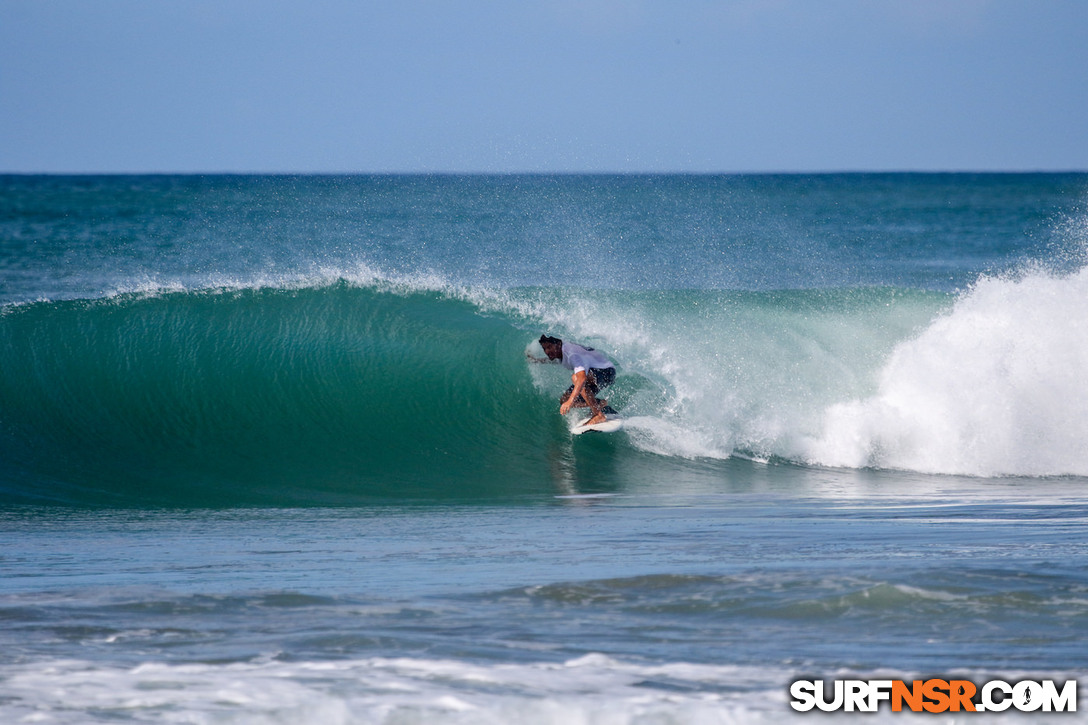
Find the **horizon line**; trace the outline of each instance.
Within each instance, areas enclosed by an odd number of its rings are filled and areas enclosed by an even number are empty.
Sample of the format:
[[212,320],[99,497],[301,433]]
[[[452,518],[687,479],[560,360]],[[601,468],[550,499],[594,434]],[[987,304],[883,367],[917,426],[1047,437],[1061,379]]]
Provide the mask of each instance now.
[[1001,169],[881,169],[799,170],[721,171],[657,170],[548,170],[380,170],[328,171],[253,170],[247,171],[223,170],[58,170],[46,171],[0,170],[0,176],[272,176],[295,177],[402,176],[676,176],[784,176],[817,175],[1010,175],[1045,174],[1059,175],[1088,173],[1088,168],[1050,169],[1046,168]]

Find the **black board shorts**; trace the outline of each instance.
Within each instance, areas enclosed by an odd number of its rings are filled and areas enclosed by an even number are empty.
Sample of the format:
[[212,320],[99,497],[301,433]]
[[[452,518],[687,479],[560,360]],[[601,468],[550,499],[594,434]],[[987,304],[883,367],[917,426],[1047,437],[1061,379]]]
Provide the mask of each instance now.
[[[592,368],[587,371],[595,379],[595,384],[587,379],[585,386],[594,396],[601,390],[610,386],[614,383],[616,376],[616,370],[613,366],[609,368]],[[564,397],[568,396],[573,393],[574,385],[571,385],[567,390]]]

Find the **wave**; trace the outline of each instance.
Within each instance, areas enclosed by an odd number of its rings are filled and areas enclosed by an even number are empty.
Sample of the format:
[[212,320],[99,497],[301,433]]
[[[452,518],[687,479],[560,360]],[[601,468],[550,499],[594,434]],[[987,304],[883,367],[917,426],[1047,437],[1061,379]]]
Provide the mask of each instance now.
[[[820,466],[887,468],[980,476],[1088,475],[1081,411],[1088,402],[1088,346],[1083,324],[1088,271],[1065,275],[1031,271],[1016,278],[984,278],[962,295],[884,288],[767,292],[456,288],[436,278],[397,280],[370,273],[197,288],[151,286],[92,300],[45,300],[0,308],[0,486],[6,500],[143,505],[330,504],[366,500],[458,499],[615,490],[635,479],[660,482],[685,461],[742,457]],[[543,331],[606,349],[621,369],[611,400],[628,418],[627,433],[572,443],[554,400],[567,382],[562,368],[527,364],[523,351]]]

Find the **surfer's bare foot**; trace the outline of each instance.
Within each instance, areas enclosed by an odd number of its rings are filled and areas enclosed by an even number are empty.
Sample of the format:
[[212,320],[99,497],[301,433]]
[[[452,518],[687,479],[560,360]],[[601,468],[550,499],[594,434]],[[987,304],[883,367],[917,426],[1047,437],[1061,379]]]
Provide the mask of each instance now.
[[606,422],[607,420],[606,416],[603,413],[593,416],[589,419],[582,425],[591,425]]

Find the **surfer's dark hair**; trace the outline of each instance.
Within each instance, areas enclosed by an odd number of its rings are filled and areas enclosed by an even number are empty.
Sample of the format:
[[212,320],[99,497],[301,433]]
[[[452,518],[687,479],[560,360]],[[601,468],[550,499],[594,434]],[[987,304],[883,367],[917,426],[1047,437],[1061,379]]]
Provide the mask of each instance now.
[[540,335],[539,342],[542,346],[546,344],[562,345],[562,341],[561,339],[544,335]]

